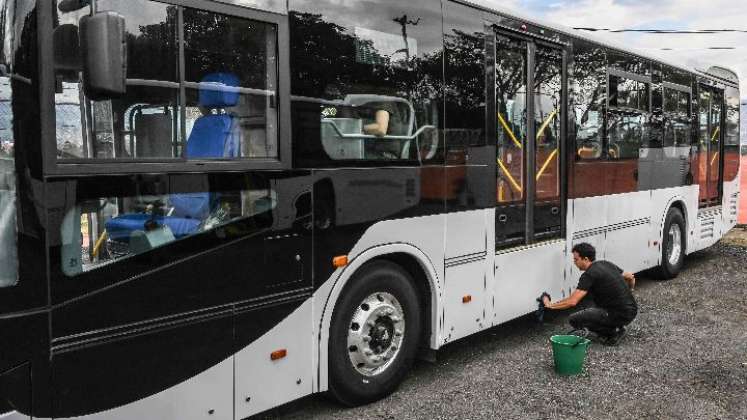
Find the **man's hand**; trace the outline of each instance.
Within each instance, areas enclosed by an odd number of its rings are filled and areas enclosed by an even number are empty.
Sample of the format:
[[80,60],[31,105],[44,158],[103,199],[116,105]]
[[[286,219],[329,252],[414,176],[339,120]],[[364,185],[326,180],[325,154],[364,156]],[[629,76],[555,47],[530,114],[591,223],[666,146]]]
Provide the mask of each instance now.
[[622,274],[625,281],[627,283],[631,290],[634,290],[636,281],[635,277],[633,273],[625,272]]
[[543,298],[543,302],[546,308],[557,310],[562,310],[572,308],[576,306],[586,295],[588,291],[577,289],[568,297],[551,304],[551,300],[547,297]]
[[544,295],[542,300],[545,307],[549,307],[551,304],[551,300],[549,296],[545,295]]

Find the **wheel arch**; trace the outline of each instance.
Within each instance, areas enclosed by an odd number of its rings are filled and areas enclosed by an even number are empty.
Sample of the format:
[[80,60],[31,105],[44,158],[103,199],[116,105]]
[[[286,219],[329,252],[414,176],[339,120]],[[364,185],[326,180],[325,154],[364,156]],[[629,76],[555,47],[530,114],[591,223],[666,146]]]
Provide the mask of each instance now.
[[334,310],[346,286],[357,271],[365,265],[378,260],[390,261],[399,265],[409,273],[417,288],[421,303],[421,309],[423,316],[423,331],[420,344],[437,350],[437,331],[436,324],[439,299],[441,295],[437,273],[431,260],[420,249],[410,244],[399,243],[378,246],[367,249],[349,261],[348,265],[340,269],[324,305],[319,321],[318,347],[319,387],[321,391],[328,389],[328,353],[329,331]]
[[689,223],[690,219],[684,197],[676,196],[671,198],[667,204],[663,213],[660,223],[659,238],[661,246],[663,246],[664,232],[667,216],[671,208],[676,208],[681,212],[683,216],[685,224],[685,232],[683,232],[684,244],[684,251],[687,256],[689,248],[690,228]]

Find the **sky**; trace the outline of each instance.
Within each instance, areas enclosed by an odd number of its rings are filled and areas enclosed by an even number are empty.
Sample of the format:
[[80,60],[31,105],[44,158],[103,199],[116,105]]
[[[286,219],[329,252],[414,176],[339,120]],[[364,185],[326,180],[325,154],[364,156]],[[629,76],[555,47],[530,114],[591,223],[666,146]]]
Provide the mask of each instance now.
[[[734,29],[747,30],[747,1],[742,0],[491,0],[498,6],[542,19],[546,21],[570,27],[588,27],[618,29],[658,29],[677,30]],[[736,71],[742,81],[741,88],[743,102],[747,102],[747,33],[703,34],[692,35],[678,34],[606,33],[596,31],[593,36],[638,50],[648,55],[698,68],[707,68],[713,65],[720,65]],[[734,47],[734,50],[708,50],[707,47]],[[665,51],[661,48],[672,48],[672,51]]]

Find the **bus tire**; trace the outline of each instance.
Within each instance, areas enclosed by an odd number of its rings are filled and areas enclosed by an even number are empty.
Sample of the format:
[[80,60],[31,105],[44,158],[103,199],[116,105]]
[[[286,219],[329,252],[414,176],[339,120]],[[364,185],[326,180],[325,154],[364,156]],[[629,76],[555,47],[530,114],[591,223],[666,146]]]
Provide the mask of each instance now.
[[668,211],[664,226],[662,241],[662,248],[661,263],[657,270],[660,278],[666,280],[675,278],[679,273],[684,263],[686,228],[684,216],[679,209],[672,207]]
[[337,401],[349,407],[369,403],[380,399],[395,391],[410,369],[417,352],[422,325],[420,305],[417,290],[409,274],[400,266],[389,261],[379,260],[365,265],[355,273],[339,299],[334,311],[331,324],[328,348],[329,370],[329,394]]

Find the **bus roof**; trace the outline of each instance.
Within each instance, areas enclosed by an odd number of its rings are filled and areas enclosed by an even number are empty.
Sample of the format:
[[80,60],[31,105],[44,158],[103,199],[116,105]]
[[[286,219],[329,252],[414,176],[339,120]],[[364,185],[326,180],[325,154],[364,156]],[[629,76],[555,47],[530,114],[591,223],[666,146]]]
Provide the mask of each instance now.
[[693,68],[692,66],[680,62],[670,61],[644,53],[632,48],[624,46],[613,41],[603,40],[597,37],[590,36],[589,32],[578,30],[524,14],[513,9],[508,9],[504,6],[500,6],[498,0],[455,0],[455,1],[480,8],[487,11],[498,13],[517,20],[535,24],[567,35],[576,38],[593,42],[609,48],[633,54],[643,58],[703,76],[718,79],[723,82],[739,86],[739,80],[738,76],[734,71],[721,66],[713,66],[706,69]]

